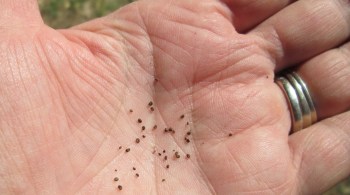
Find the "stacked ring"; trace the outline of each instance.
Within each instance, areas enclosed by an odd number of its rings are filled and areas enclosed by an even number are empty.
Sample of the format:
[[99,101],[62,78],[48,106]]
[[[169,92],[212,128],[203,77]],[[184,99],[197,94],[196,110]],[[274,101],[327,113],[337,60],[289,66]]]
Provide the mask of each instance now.
[[311,97],[310,93],[305,83],[301,78],[296,72],[290,72],[281,76],[276,79],[276,83],[282,90],[288,102],[289,107],[291,114],[292,124],[291,133],[294,133],[302,129],[306,128],[310,126],[317,121],[317,116],[314,104]]

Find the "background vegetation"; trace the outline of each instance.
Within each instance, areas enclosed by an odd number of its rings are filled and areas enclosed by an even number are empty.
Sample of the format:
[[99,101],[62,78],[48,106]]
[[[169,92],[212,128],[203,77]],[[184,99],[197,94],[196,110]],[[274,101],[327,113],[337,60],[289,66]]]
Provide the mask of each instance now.
[[[134,0],[38,0],[43,17],[45,22],[50,26],[54,28],[65,28],[81,23],[90,19],[102,16],[107,14],[128,3],[132,2]],[[324,195],[350,195],[350,178],[345,181],[339,184]]]

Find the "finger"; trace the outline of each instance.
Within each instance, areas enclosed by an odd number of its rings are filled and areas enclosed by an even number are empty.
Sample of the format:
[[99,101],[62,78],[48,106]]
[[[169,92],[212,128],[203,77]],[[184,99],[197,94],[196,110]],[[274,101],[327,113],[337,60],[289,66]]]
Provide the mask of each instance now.
[[298,177],[298,183],[300,194],[320,194],[350,175],[350,112],[348,112],[338,115],[320,122],[310,127],[290,136],[290,146],[293,152],[293,160],[294,164],[299,171]]
[[4,28],[5,29],[14,29],[20,27],[22,27],[35,26],[43,23],[40,13],[38,5],[37,0],[0,0],[0,30]]
[[231,10],[233,14],[233,22],[235,27],[238,32],[244,32],[250,29],[259,23],[282,9],[289,4],[295,0],[275,0],[265,1],[253,0],[255,1],[247,0],[223,0]]
[[350,31],[350,2],[346,0],[336,0],[332,1],[324,0],[300,0],[284,9],[264,22],[256,28],[251,31],[250,34],[263,38],[266,44],[266,49],[270,54],[272,58],[276,60],[277,65],[276,70],[278,71],[292,65],[308,59],[322,52],[337,46],[343,42],[349,37]]
[[307,84],[309,89],[312,94],[319,120],[321,119],[338,114],[350,109],[350,57],[350,42],[338,48],[328,51],[314,58],[302,65],[300,67],[297,71],[299,74]]

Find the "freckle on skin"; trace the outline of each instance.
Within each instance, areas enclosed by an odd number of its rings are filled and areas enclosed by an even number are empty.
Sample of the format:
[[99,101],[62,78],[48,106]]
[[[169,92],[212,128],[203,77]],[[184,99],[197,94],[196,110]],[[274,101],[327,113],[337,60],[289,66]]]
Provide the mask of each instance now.
[[180,119],[182,119],[186,116],[182,115],[181,114]]
[[162,182],[165,182],[165,179],[162,179]]
[[134,111],[131,109],[128,111],[131,113]]

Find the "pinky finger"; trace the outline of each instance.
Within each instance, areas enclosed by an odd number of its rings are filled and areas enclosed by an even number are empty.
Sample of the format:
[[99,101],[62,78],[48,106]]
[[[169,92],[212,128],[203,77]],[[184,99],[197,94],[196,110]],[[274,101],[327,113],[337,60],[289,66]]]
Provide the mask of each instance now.
[[350,111],[338,115],[320,122],[291,136],[290,139],[290,146],[293,152],[293,157],[294,163],[299,172],[298,176],[299,178],[298,183],[300,194],[320,194],[342,180],[350,176]]

